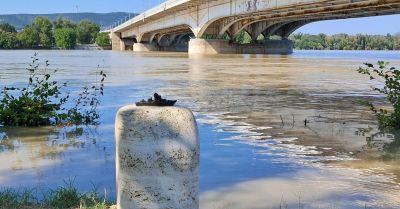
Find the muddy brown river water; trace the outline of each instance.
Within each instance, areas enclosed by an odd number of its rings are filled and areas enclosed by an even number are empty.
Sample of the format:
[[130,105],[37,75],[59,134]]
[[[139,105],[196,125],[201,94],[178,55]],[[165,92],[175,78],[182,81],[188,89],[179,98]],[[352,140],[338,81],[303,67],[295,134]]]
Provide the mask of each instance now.
[[[101,115],[99,127],[82,127],[0,128],[0,186],[17,188],[26,187],[43,190],[63,185],[65,181],[72,181],[83,192],[94,187],[111,198],[115,198],[114,129],[114,116],[119,107],[150,96],[154,91],[179,101],[178,105],[188,107],[194,111],[199,124],[201,143],[200,189],[201,208],[208,209],[231,208],[235,209],[272,208],[400,208],[400,135],[395,133],[380,133],[374,116],[367,107],[360,104],[360,100],[370,100],[379,105],[385,105],[382,96],[372,91],[371,86],[381,85],[357,73],[356,69],[364,62],[389,61],[395,66],[400,66],[400,52],[296,51],[293,55],[285,56],[248,55],[223,55],[208,57],[192,57],[179,53],[155,53],[135,54],[131,52],[91,51],[38,51],[42,61],[49,60],[51,69],[58,69],[56,78],[69,82],[68,92],[76,93],[81,86],[93,80],[95,72],[101,69],[107,73],[106,90],[99,109]],[[26,80],[26,68],[34,51],[0,51],[0,86],[13,84],[20,85]]]

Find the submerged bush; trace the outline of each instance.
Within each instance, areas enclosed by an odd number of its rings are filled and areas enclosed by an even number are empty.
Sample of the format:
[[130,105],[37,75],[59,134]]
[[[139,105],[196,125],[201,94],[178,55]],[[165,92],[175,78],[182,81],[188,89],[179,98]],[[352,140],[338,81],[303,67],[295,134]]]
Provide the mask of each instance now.
[[394,67],[389,67],[387,62],[379,61],[377,67],[369,63],[365,63],[364,66],[359,68],[358,72],[369,76],[371,80],[377,80],[382,82],[383,87],[373,87],[373,90],[385,95],[385,97],[392,106],[394,110],[389,110],[382,108],[376,108],[372,103],[367,101],[366,103],[370,108],[376,115],[381,126],[381,127],[385,127],[400,128],[400,71]]
[[111,45],[111,41],[108,34],[106,33],[99,33],[96,38],[96,43],[98,46],[103,47],[109,46]]
[[65,124],[70,125],[91,124],[95,124],[99,116],[97,112],[97,106],[99,103],[99,96],[103,94],[105,74],[101,71],[100,74],[101,78],[100,82],[90,87],[84,87],[83,92],[79,94],[77,98],[73,99],[74,103],[69,109],[66,104],[70,99],[69,93],[62,93],[62,89],[67,86],[67,82],[61,84],[57,81],[52,80],[52,76],[58,71],[51,71],[47,68],[50,64],[46,61],[46,69],[40,69],[38,61],[37,54],[32,57],[32,62],[27,69],[29,77],[26,86],[22,88],[18,87],[4,87],[0,99],[0,125],[7,126],[32,126],[55,125]]

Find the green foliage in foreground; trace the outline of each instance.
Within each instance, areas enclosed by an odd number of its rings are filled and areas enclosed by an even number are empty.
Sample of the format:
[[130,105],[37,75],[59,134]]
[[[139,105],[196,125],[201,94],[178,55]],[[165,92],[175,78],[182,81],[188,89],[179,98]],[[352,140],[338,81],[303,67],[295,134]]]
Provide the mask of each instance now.
[[[8,188],[0,188],[0,209],[34,209],[32,208],[39,209],[51,208],[54,209],[109,209],[112,203],[97,193],[95,188],[93,191],[86,193],[79,193],[72,183],[66,183],[65,186],[60,187],[54,190],[46,191],[38,191],[34,189],[19,189],[19,190]],[[44,196],[40,202],[37,197],[37,196],[42,194]]]
[[365,63],[364,66],[359,68],[358,72],[365,75],[368,75],[371,80],[376,80],[382,83],[382,87],[373,87],[373,90],[385,95],[385,97],[392,106],[394,110],[390,111],[382,108],[377,108],[369,101],[365,102],[376,115],[378,119],[381,126],[382,127],[400,128],[400,71],[394,67],[389,67],[387,62],[379,61],[377,66],[369,63]]
[[314,35],[299,33],[293,34],[288,38],[294,42],[294,48],[304,50],[400,50],[400,35],[395,35],[387,34],[386,36],[382,35],[368,35],[358,34],[354,35],[342,34],[338,34],[330,36],[323,34]]
[[75,47],[77,38],[77,35],[75,30],[71,28],[58,28],[60,29],[55,29],[54,34],[55,40],[57,47],[61,48],[62,49],[72,49]]
[[111,45],[111,41],[108,34],[106,33],[99,33],[96,38],[96,43],[98,46],[103,47],[109,46]]
[[57,71],[49,71],[47,68],[50,64],[46,61],[46,69],[39,69],[37,54],[32,57],[33,61],[27,69],[29,74],[28,83],[22,87],[4,87],[0,100],[0,125],[7,126],[33,126],[54,125],[67,124],[65,125],[96,124],[99,117],[97,111],[97,107],[100,102],[98,96],[103,95],[104,87],[104,80],[106,76],[102,71],[100,73],[101,81],[90,87],[85,86],[77,98],[73,99],[75,104],[69,107],[65,106],[71,96],[67,93],[63,94],[62,89],[68,83],[59,84],[59,82],[52,80],[52,76]]

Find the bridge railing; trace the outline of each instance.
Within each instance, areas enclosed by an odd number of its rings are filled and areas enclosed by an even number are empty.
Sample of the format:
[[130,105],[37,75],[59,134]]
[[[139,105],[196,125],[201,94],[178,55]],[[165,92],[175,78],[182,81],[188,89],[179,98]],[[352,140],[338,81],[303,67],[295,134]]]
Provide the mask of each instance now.
[[111,30],[116,27],[117,27],[122,24],[132,19],[138,15],[132,13],[117,20],[115,22],[108,26],[102,27],[103,32],[104,31]]
[[169,8],[171,8],[183,3],[190,1],[191,0],[159,0],[159,2],[155,5],[151,5],[148,10],[145,11],[138,15],[131,16],[120,19],[115,22],[111,25],[105,28],[105,31],[110,31],[115,28],[116,28],[128,22],[136,22],[142,20],[143,20],[148,17],[163,11]]

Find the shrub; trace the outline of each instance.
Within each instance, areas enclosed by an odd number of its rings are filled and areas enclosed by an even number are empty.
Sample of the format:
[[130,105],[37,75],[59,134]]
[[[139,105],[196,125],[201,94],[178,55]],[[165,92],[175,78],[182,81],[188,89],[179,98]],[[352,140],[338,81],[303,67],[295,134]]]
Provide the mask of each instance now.
[[108,34],[106,33],[99,33],[97,36],[96,40],[96,44],[101,47],[111,46],[109,45],[111,45],[111,41]]
[[371,80],[377,80],[382,82],[383,87],[373,87],[373,90],[378,92],[384,94],[386,99],[393,106],[393,110],[389,111],[383,108],[376,108],[372,103],[367,101],[365,102],[376,115],[381,126],[381,127],[385,127],[400,128],[400,71],[394,67],[389,67],[387,62],[379,61],[377,67],[369,63],[365,63],[364,66],[359,68],[358,71],[360,73],[369,76]]
[[32,62],[27,69],[29,74],[28,83],[25,88],[11,87],[5,87],[0,98],[0,125],[7,126],[31,126],[54,125],[65,124],[69,125],[92,124],[96,124],[99,116],[96,110],[99,103],[98,96],[103,95],[104,81],[106,75],[101,71],[101,81],[96,85],[90,87],[84,87],[83,92],[74,99],[75,104],[70,108],[65,107],[71,96],[67,93],[63,94],[62,89],[68,83],[58,84],[60,83],[51,79],[52,75],[57,71],[51,71],[47,69],[49,65],[46,60],[46,69],[40,69],[36,53],[32,58]]
[[76,32],[74,29],[70,28],[59,28],[61,29],[56,29],[54,32],[55,41],[57,46],[58,47],[62,49],[73,49],[76,45],[76,39],[77,37]]

